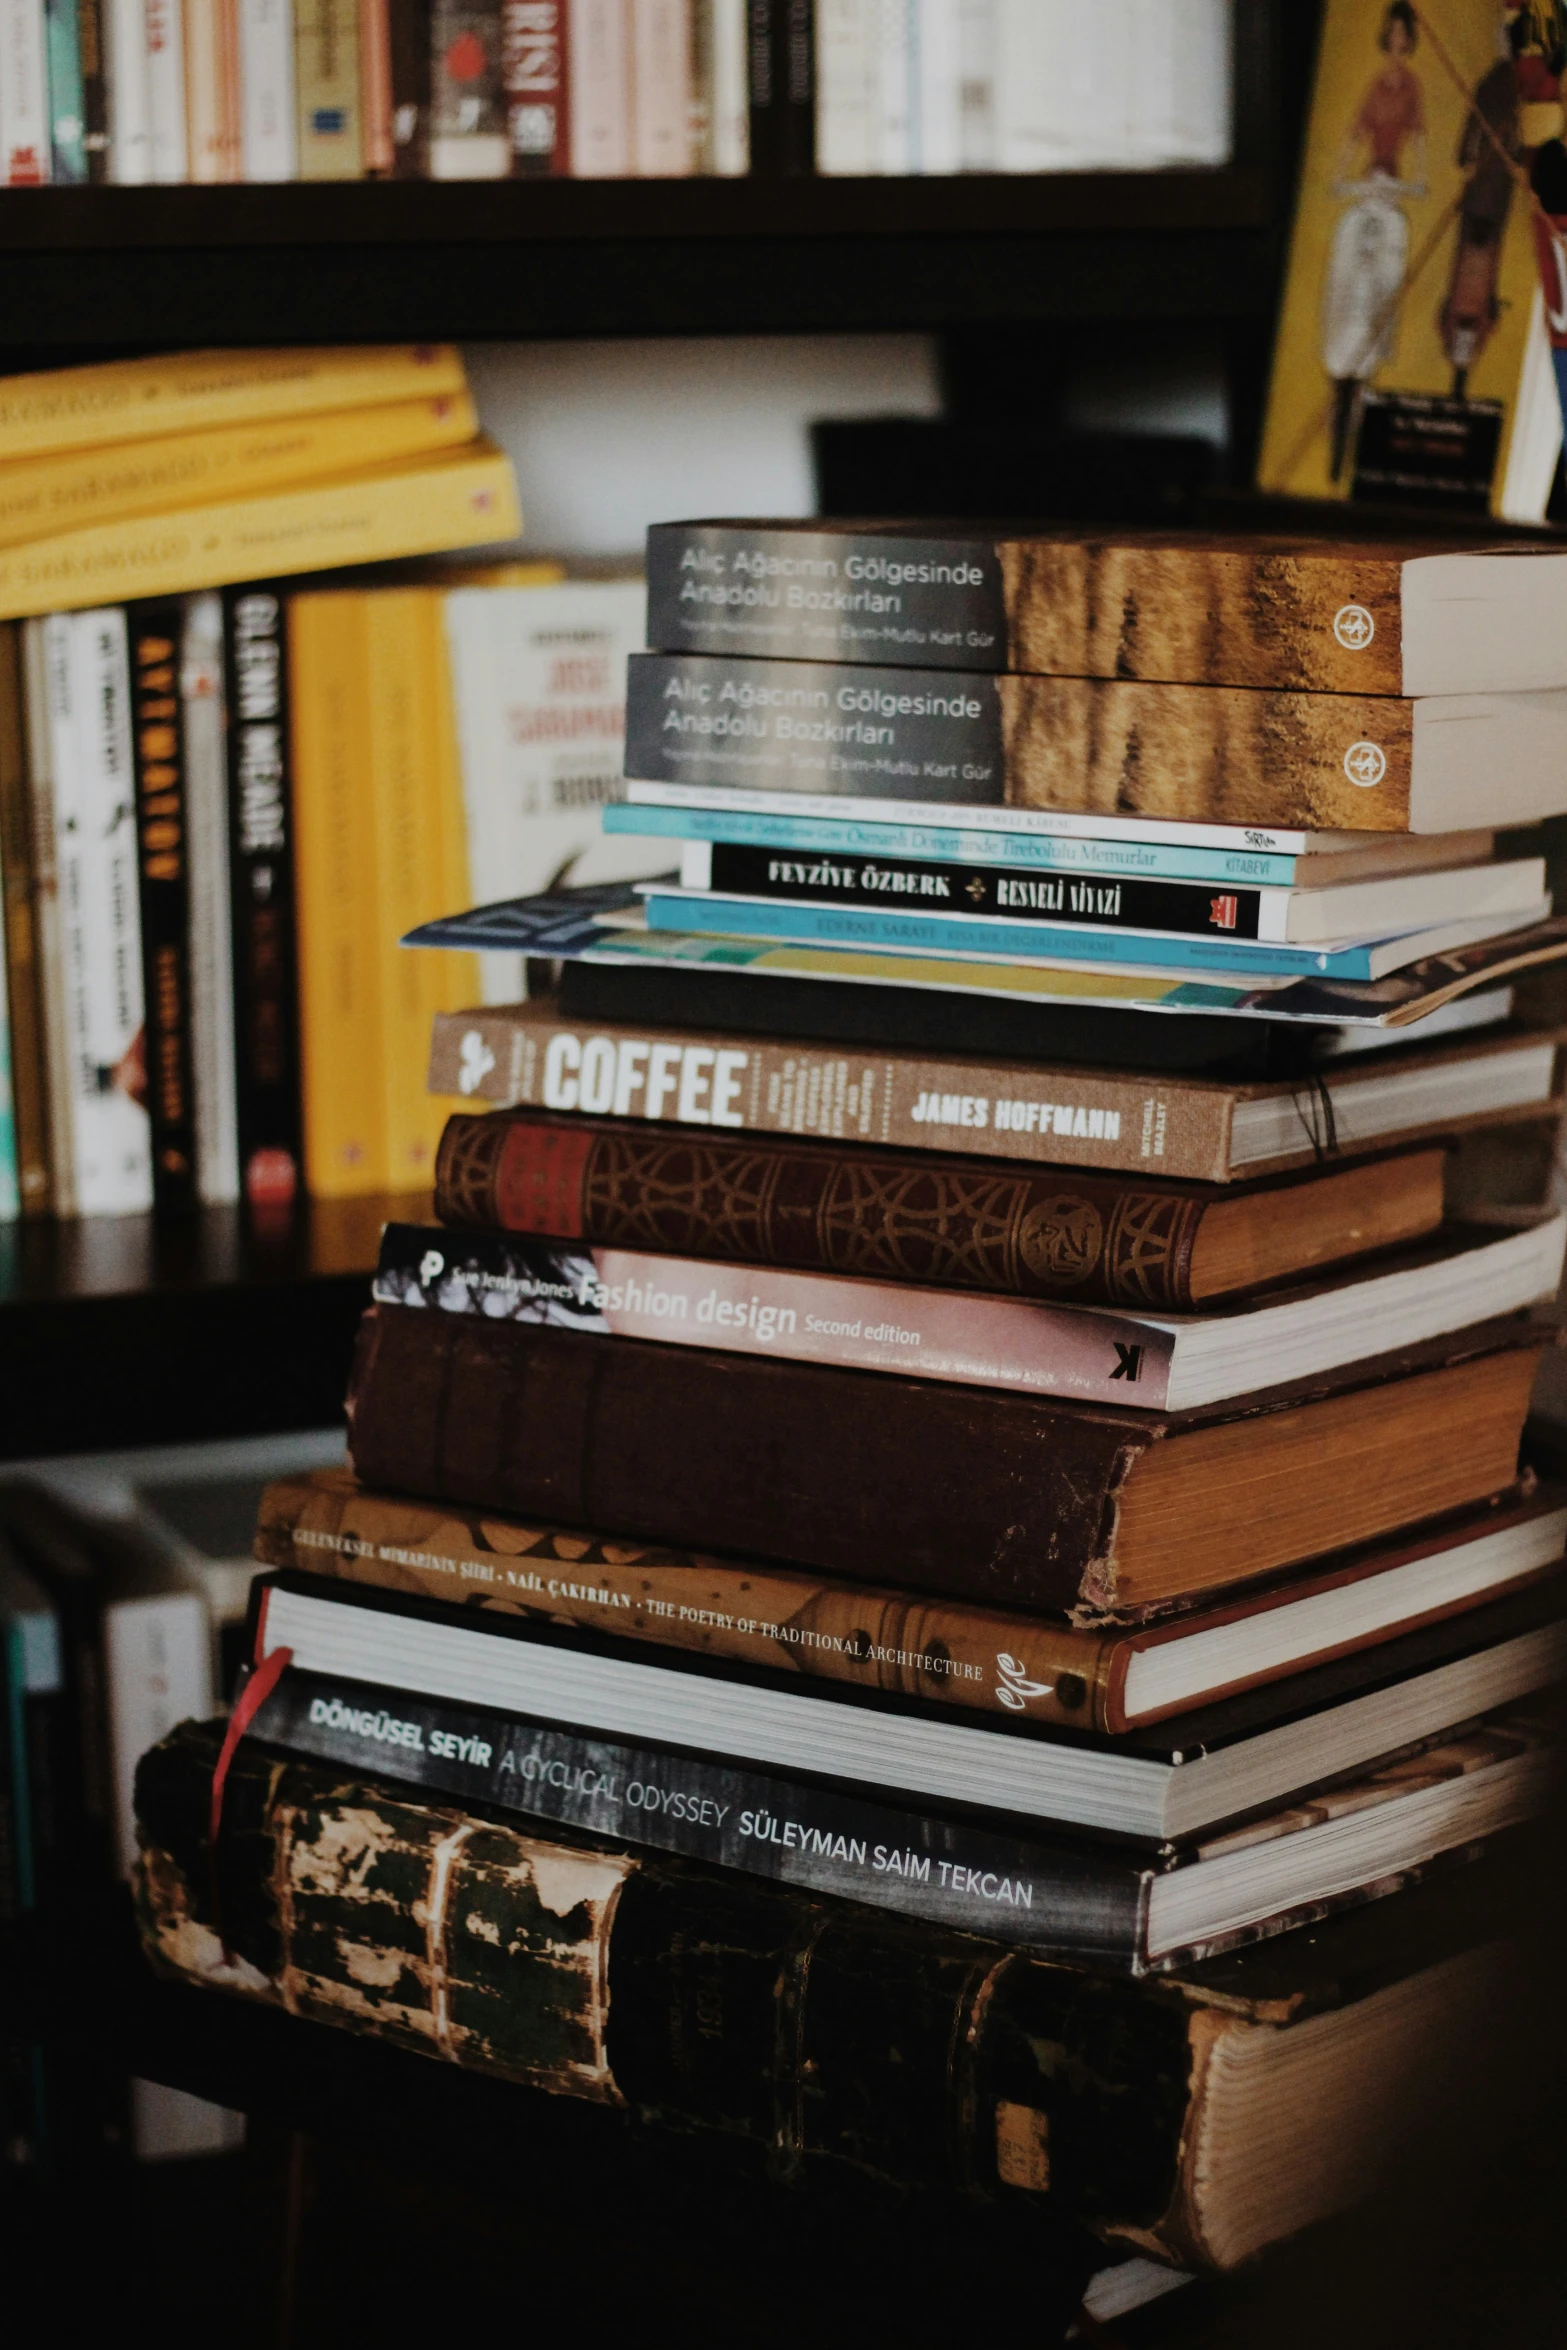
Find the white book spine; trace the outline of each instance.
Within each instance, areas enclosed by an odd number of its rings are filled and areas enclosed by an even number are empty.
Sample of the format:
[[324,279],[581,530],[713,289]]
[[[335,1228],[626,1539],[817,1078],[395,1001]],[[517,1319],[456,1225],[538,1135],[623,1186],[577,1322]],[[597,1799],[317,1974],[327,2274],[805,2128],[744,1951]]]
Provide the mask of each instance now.
[[961,0],[915,0],[915,94],[918,116],[919,168],[924,175],[952,175],[963,168],[961,42]]
[[206,1602],[196,1593],[183,1592],[111,1602],[104,1611],[103,1637],[114,1836],[120,1875],[129,1878],[137,1857],[133,1795],[136,1761],[183,1720],[205,1718],[213,1710],[212,1631]]
[[990,172],[997,168],[996,127],[996,89],[997,0],[958,0],[959,41],[961,169],[971,172]]
[[292,0],[240,0],[239,25],[241,70],[242,170],[245,181],[253,183],[286,183],[297,177],[297,145],[294,14]]
[[692,48],[689,0],[630,0],[632,166],[635,177],[683,177],[691,175]]
[[52,175],[45,14],[43,0],[0,0],[0,165],[0,185],[35,186],[48,183]]
[[78,1213],[139,1213],[152,1207],[150,1127],[147,1113],[144,1022],[127,640],[123,609],[113,607],[70,615],[75,787],[69,799],[60,789],[62,761],[56,760],[56,815],[68,979],[73,989],[74,1105]]
[[221,598],[209,592],[186,602],[182,645],[181,688],[189,850],[189,946],[192,1048],[198,1195],[205,1206],[227,1204],[239,1199],[239,1186],[226,740]]
[[868,176],[878,171],[880,152],[880,25],[882,0],[818,0],[816,19],[816,159],[818,172],[825,176]]
[[624,0],[571,0],[569,27],[570,87],[570,153],[574,178],[625,178],[631,172],[631,108],[629,23]]
[[997,0],[995,88],[997,169],[1007,172],[1031,173],[1076,168],[1080,152],[1079,138],[1071,117],[1069,68],[1076,13],[1069,0]]
[[152,171],[145,8],[143,0],[103,0],[103,24],[107,71],[110,177],[114,184],[137,185],[149,183]]
[[150,179],[157,184],[184,184],[188,175],[184,24],[182,0],[143,0],[146,56],[146,86]]
[[709,47],[711,82],[713,174],[722,177],[745,177],[749,170],[749,99],[746,36],[746,0],[704,0],[709,12]]
[[874,95],[877,113],[878,170],[886,176],[903,177],[919,171],[918,139],[917,46],[914,16],[916,0],[880,0],[877,89]]
[[72,616],[56,614],[39,623],[48,720],[47,785],[38,802],[38,814],[50,824],[50,839],[44,856],[53,872],[54,935],[52,956],[46,931],[40,941],[46,957],[46,1003],[49,1008],[50,1130],[56,1213],[75,1215],[80,1209],[79,1125],[77,1107],[85,1030],[85,941],[83,928],[81,867],[84,841],[76,721],[77,682],[73,658]]

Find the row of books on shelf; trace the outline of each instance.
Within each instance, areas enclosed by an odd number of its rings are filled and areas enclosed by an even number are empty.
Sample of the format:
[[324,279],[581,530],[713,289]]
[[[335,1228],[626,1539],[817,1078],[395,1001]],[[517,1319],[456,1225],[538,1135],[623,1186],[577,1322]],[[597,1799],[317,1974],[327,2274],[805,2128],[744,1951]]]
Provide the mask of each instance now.
[[1223,162],[1229,145],[1229,0],[1133,0],[1121,14],[1084,12],[1059,0],[309,0],[5,0],[0,96],[0,184],[200,184],[365,178],[674,177],[812,172],[861,175],[1152,167]]
[[[1559,653],[1485,610],[1533,561],[1456,569],[1469,667],[1425,677],[1421,562],[1360,550],[1014,540],[935,548],[915,530],[778,533],[736,525],[685,529],[649,555],[655,700],[710,767],[646,794],[633,686],[629,800],[604,818],[718,846],[788,823],[775,876],[827,905],[873,852],[953,943],[875,932],[774,963],[768,887],[728,891],[712,928],[679,929],[702,885],[563,891],[427,926],[431,943],[555,954],[559,993],[437,1018],[429,1080],[468,1094],[438,1145],[434,1222],[388,1227],[348,1394],[349,1463],[274,1482],[261,1501],[244,1675],[230,1719],[171,1728],[137,1772],[138,1916],[153,1963],[190,1984],[422,2050],[448,2063],[763,2147],[778,2167],[1043,2203],[1162,2260],[1223,2271],[1376,2186],[1529,1972],[1529,1901],[1558,1754],[1567,1494],[1522,1447],[1563,1269],[1561,1213],[1466,1195],[1446,1143],[1556,1119],[1555,1032],[1517,1017],[1512,985],[1567,953],[1532,895],[1491,923],[1491,823],[1560,805],[1560,783],[1522,783],[1472,729],[1444,775],[1441,832],[1412,834],[1407,762],[1383,802],[1301,779],[1323,728],[1390,745],[1420,697],[1533,701],[1561,740]],[[1085,562],[1117,605],[1105,655],[1129,690],[1156,673],[1123,789],[1077,812],[1062,782],[1021,791],[1005,759],[834,736],[839,685],[884,696],[875,724],[1053,675],[1018,582]],[[1314,860],[1348,858],[1329,890],[1442,877],[1479,933],[1443,948],[1390,922],[1387,977],[1271,983],[1272,926],[1214,916],[1244,886],[1310,898]],[[1233,739],[1224,775],[1249,820],[1222,824],[1180,711],[1187,694],[1292,697],[1293,727]],[[1090,874],[1082,923],[984,944],[969,881]],[[1115,877],[1169,855],[1205,902],[1119,959]],[[812,665],[743,636],[793,610],[839,633],[825,706],[794,700]],[[742,635],[716,653],[671,640],[661,578],[741,590],[685,609]],[[1272,563],[1267,631],[1217,627],[1227,564]],[[1236,962],[1189,982],[1170,959],[1217,921]],[[1537,1056],[1521,1094],[1481,1103],[1472,1081],[1516,1053]],[[813,746],[813,786],[775,790],[777,746]],[[1082,602],[1048,600],[1085,679]],[[808,835],[895,824],[928,830],[898,843]]]

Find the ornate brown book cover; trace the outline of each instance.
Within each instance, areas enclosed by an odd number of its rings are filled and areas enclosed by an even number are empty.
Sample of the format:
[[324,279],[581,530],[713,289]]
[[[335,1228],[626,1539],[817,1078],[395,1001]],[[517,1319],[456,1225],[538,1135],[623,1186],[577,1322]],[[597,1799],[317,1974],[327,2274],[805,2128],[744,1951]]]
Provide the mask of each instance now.
[[[1293,1220],[1283,1200],[1265,1266],[1252,1249],[1225,1271],[1216,1257],[1195,1280],[1192,1261],[1201,1235],[1222,1252],[1221,1232],[1247,1212],[1245,1186],[1224,1193],[1074,1170],[1034,1169],[763,1136],[742,1139],[664,1130],[632,1120],[578,1120],[533,1110],[503,1114],[455,1113],[445,1128],[436,1163],[436,1209],[441,1221],[621,1248],[1070,1301],[1180,1310],[1297,1270],[1290,1235],[1306,1248],[1305,1262],[1325,1264],[1426,1231],[1441,1208],[1437,1192],[1413,1202],[1414,1161],[1360,1179],[1346,1174],[1302,1177]],[[1390,1187],[1391,1224],[1370,1206],[1385,1184]],[[1304,1241],[1312,1209],[1327,1210],[1327,1223]]]

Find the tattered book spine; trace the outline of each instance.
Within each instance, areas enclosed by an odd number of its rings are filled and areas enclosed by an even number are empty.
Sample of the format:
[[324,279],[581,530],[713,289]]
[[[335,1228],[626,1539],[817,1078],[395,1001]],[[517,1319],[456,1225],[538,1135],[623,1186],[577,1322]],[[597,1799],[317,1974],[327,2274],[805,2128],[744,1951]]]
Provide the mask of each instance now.
[[1115,1639],[1016,1613],[836,1583],[792,1567],[715,1559],[686,1550],[501,1519],[451,1505],[432,1506],[366,1492],[344,1471],[270,1483],[263,1496],[255,1541],[256,1557],[272,1567],[549,1623],[577,1626],[725,1661],[795,1671],[800,1677],[923,1699],[934,1706],[1083,1728],[1122,1729]]
[[1190,1257],[1205,1208],[1201,1199],[1084,1173],[1037,1175],[777,1142],[742,1143],[525,1113],[497,1117],[456,1113],[445,1128],[437,1160],[436,1203],[442,1221],[622,1247],[1069,1300],[1179,1310],[1190,1307]]
[[1174,1179],[1230,1181],[1230,1129],[1236,1089],[1007,1061],[962,1060],[708,1032],[590,1023],[553,1015],[547,1003],[437,1013],[433,1030],[428,1089],[435,1094],[602,1118],[622,1098],[625,1116],[701,1127],[713,1124],[715,1102],[736,1131],[884,1145],[924,1152],[943,1150],[1024,1162],[1155,1173]]
[[223,1931],[212,1906],[205,1832],[223,1723],[183,1726],[143,1758],[137,1774],[138,1916],[144,1947],[159,1970],[559,2094],[628,2105],[646,2118],[748,2141],[782,2178],[841,2166],[906,2187],[1046,2193],[1099,2224],[1157,2225],[1173,2191],[1189,2061],[1185,1997],[1036,1963],[990,1942],[890,1920],[735,1876],[552,1838],[241,1744],[227,1779],[216,1879]]

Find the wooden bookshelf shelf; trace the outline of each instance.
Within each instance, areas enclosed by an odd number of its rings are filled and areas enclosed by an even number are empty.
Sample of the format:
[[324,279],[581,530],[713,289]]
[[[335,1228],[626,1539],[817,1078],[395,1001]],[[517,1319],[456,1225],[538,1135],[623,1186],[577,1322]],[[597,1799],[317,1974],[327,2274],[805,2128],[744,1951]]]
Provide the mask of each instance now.
[[0,1460],[328,1425],[340,1416],[358,1318],[367,1302],[381,1224],[393,1215],[427,1216],[428,1198],[307,1204],[291,1226],[269,1235],[248,1232],[237,1210],[208,1211],[186,1226],[159,1228],[150,1217],[101,1218],[0,1227]]
[[61,188],[0,194],[0,348],[91,352],[132,346],[361,339],[466,338],[951,326],[1061,317],[1266,317],[1273,299],[1277,206],[1272,172],[1257,164],[1213,171],[955,179],[302,185],[267,188]]

